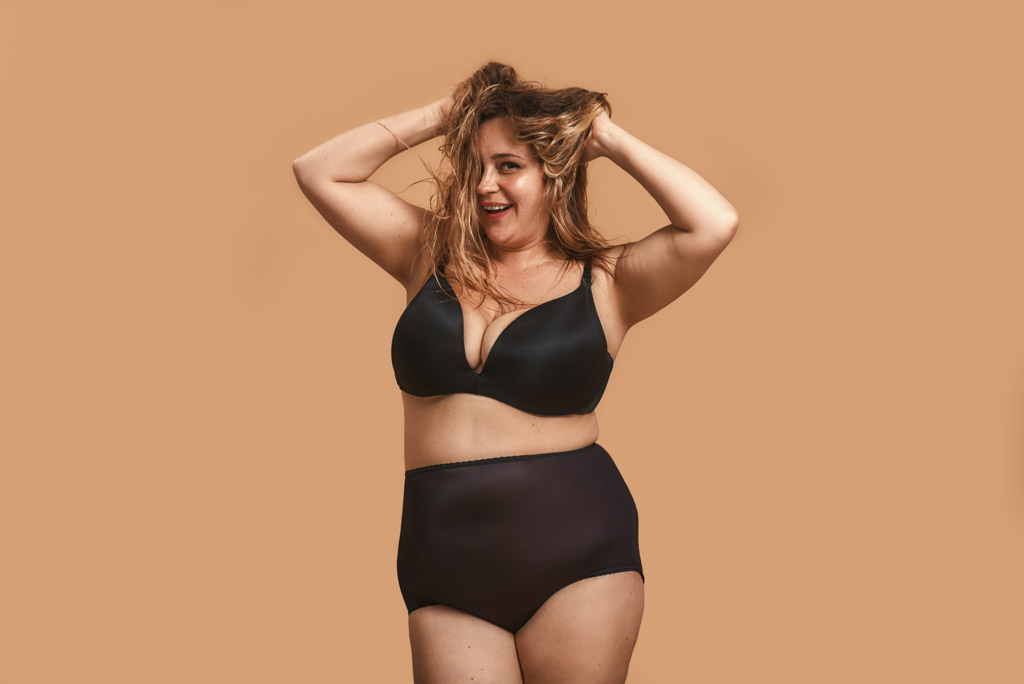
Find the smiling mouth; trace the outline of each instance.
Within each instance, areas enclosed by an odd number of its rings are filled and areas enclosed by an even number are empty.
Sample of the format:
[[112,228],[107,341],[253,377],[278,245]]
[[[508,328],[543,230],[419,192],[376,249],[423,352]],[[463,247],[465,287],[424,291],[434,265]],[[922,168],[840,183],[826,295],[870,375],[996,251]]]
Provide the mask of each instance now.
[[484,206],[483,208],[485,212],[492,215],[501,214],[503,213],[512,207],[512,204],[506,204],[502,205],[492,205]]

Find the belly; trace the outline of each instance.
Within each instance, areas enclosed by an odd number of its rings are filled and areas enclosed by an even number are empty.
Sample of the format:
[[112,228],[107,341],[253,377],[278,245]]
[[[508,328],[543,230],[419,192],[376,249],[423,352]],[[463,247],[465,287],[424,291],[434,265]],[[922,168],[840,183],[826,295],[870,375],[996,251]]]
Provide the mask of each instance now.
[[596,412],[582,415],[556,416],[540,416],[524,412],[491,398],[468,394],[457,394],[434,397],[416,397],[402,392],[405,422],[405,470],[431,465],[504,456],[562,451],[584,447],[598,440],[598,425]]

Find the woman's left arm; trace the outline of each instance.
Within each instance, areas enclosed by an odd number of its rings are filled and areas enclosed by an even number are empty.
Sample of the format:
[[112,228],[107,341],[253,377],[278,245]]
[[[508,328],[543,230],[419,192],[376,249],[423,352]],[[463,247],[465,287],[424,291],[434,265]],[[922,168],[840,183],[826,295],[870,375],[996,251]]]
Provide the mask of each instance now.
[[613,298],[624,326],[628,328],[658,311],[680,296],[701,277],[731,240],[738,226],[738,212],[710,183],[684,164],[651,147],[612,122],[603,112],[595,120],[584,154],[584,161],[607,157],[635,178],[649,193],[665,212],[671,223],[638,241],[627,244],[615,268]]

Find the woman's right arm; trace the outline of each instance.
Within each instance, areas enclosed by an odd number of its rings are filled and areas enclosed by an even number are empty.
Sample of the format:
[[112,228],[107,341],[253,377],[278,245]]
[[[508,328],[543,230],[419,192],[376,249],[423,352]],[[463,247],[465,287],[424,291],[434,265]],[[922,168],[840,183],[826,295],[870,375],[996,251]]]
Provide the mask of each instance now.
[[442,118],[451,104],[451,94],[439,101],[380,120],[387,129],[376,122],[371,122],[345,132],[307,152],[293,162],[293,171],[303,193],[333,228],[355,247],[407,287],[413,261],[420,250],[423,229],[429,217],[428,211],[407,202],[382,186],[366,179],[390,158],[406,148],[395,139],[395,135],[411,147],[436,137],[440,132]]

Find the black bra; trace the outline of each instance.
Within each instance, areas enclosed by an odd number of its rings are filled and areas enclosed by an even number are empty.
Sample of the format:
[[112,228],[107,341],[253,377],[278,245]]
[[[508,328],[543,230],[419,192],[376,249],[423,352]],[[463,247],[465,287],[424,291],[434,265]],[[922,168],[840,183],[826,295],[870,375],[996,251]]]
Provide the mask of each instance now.
[[467,393],[490,397],[529,413],[552,416],[589,413],[595,409],[605,390],[613,365],[602,326],[591,293],[591,269],[589,262],[585,265],[580,285],[574,291],[526,310],[508,324],[495,341],[479,374],[470,366],[465,351],[462,308],[444,274],[444,264],[437,267],[440,290],[431,276],[406,308],[397,322],[391,345],[392,362],[398,386],[407,393],[422,397]]

